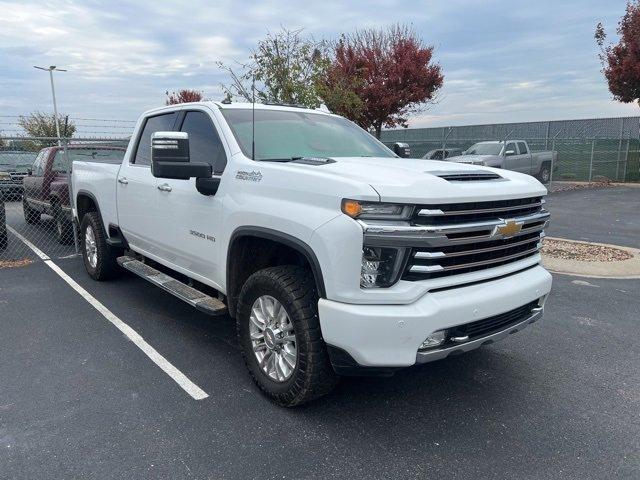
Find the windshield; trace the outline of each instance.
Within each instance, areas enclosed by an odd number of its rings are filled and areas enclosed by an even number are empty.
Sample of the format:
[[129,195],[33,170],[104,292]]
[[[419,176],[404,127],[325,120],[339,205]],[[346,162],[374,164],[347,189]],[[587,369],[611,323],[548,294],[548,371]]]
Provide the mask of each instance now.
[[[393,153],[369,134],[344,118],[304,112],[256,109],[255,114],[255,160],[288,160],[301,157],[396,157]],[[222,112],[245,156],[252,158],[252,109],[221,109]]]
[[476,143],[469,148],[466,152],[467,155],[499,155],[502,149],[502,143]]
[[29,167],[34,163],[37,153],[25,152],[0,152],[0,165],[7,167]]

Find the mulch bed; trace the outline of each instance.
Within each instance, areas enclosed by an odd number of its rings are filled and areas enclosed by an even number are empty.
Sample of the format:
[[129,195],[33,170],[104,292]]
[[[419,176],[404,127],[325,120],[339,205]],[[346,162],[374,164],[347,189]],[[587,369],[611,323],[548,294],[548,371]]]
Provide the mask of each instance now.
[[28,259],[22,259],[18,260],[0,260],[0,269],[7,268],[17,268],[26,266],[32,263],[33,263],[33,261]]
[[580,190],[588,189],[592,189],[609,188],[615,185],[610,181],[603,180],[601,181],[596,181],[589,183],[584,182],[580,183],[564,182],[553,183],[553,184],[549,190],[550,193],[555,193],[560,192]]
[[623,250],[611,247],[599,245],[578,243],[549,239],[545,239],[543,245],[542,254],[552,258],[592,262],[614,262],[627,260],[634,257],[631,253]]

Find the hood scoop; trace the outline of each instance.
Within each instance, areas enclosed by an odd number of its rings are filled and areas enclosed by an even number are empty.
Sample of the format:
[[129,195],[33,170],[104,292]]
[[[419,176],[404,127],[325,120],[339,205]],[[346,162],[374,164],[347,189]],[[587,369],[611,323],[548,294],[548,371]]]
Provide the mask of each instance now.
[[451,182],[482,181],[487,181],[504,180],[504,178],[493,172],[482,170],[460,170],[456,171],[428,171],[424,172]]

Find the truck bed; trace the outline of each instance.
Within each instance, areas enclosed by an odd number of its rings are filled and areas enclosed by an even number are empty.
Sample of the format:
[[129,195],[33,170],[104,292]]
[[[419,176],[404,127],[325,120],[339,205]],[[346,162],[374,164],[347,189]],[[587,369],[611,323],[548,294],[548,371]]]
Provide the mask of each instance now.
[[103,163],[87,161],[74,161],[73,166],[72,185],[74,197],[83,192],[99,199],[100,212],[105,228],[110,224],[117,224],[117,213],[116,190],[118,173],[120,169],[120,164]]

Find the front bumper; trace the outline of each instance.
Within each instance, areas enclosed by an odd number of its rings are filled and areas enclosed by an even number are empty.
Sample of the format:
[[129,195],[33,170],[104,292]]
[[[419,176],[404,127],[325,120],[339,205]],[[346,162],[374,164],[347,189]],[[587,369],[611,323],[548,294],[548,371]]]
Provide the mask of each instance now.
[[542,311],[533,312],[532,316],[507,329],[470,342],[445,349],[431,351],[427,354],[419,353],[418,349],[427,336],[436,331],[454,327],[505,313],[539,299],[544,299],[550,290],[552,281],[550,274],[539,265],[496,280],[427,293],[414,303],[402,305],[363,305],[349,304],[323,299],[319,300],[319,315],[323,336],[326,343],[347,353],[361,367],[404,367],[445,357],[456,351],[467,351],[507,336],[514,329],[519,330],[541,317]]

